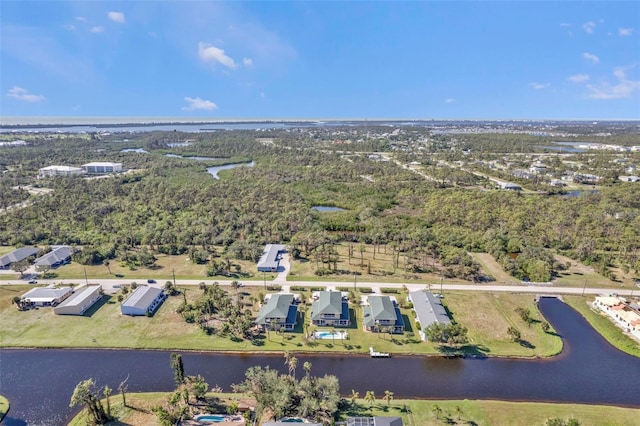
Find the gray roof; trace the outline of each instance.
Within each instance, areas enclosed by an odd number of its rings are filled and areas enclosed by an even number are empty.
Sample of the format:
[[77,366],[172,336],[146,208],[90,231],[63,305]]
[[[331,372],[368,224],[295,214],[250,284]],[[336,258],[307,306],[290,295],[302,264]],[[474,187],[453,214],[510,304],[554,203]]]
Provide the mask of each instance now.
[[263,305],[257,317],[256,322],[258,324],[265,324],[265,318],[280,318],[284,319],[288,317],[290,307],[294,298],[293,294],[286,294],[280,293],[278,294],[272,294],[267,303]]
[[311,319],[314,320],[320,319],[322,315],[330,314],[339,315],[343,312],[343,306],[342,293],[339,291],[321,291],[319,294],[319,299],[313,302],[312,306]]
[[52,301],[60,298],[69,293],[73,291],[73,287],[63,287],[59,288],[45,287],[38,287],[30,290],[26,293],[21,296],[21,299],[25,300],[38,301]]
[[149,307],[162,291],[161,289],[153,287],[147,286],[139,286],[122,304],[122,306],[127,306],[134,307],[145,310]]
[[267,244],[264,250],[262,255],[257,264],[258,268],[267,268],[276,269],[279,264],[278,257],[279,253],[285,251],[285,246],[281,244]]
[[373,295],[368,297],[368,301],[369,305],[363,308],[364,318],[364,324],[367,326],[372,326],[376,324],[376,321],[383,320],[394,321],[398,325],[403,325],[403,322],[399,312],[394,303],[389,296],[379,295]]
[[52,265],[63,261],[66,259],[70,258],[73,253],[72,247],[67,246],[52,246],[52,251],[42,256],[35,260],[34,265]]
[[264,421],[263,426],[289,426],[297,424],[300,424],[306,426],[322,426],[322,424],[318,423],[309,423],[291,422],[277,421],[273,421],[271,422],[265,422]]
[[68,298],[61,303],[58,307],[74,306],[83,305],[85,301],[92,298],[96,291],[102,287],[99,285],[95,286],[88,286],[82,287],[76,290],[73,295]]
[[36,254],[42,250],[37,247],[26,246],[17,249],[7,254],[0,257],[0,267],[6,267],[15,262],[19,262],[27,258]]
[[410,292],[409,296],[415,310],[417,318],[422,328],[426,327],[435,322],[444,324],[448,324],[451,322],[446,310],[442,304],[440,299],[436,297],[430,292],[423,290]]
[[403,421],[400,417],[375,416],[377,417],[347,417],[347,426],[403,426]]

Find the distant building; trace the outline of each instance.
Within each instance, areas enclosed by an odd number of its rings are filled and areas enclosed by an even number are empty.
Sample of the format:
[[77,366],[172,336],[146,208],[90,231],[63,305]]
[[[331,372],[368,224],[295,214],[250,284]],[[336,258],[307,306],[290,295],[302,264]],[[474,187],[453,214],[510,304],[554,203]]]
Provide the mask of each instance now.
[[346,327],[351,324],[348,304],[348,300],[338,291],[321,291],[317,300],[313,302],[311,310],[311,324],[318,326],[325,326]]
[[293,294],[272,294],[267,302],[261,307],[255,323],[265,329],[271,329],[279,330],[283,328],[287,331],[293,330],[297,323],[297,306]]
[[280,244],[267,244],[257,265],[258,272],[278,272],[279,263],[281,256],[285,251],[285,246]]
[[34,261],[34,265],[38,266],[42,265],[46,265],[52,268],[56,268],[60,266],[71,262],[71,257],[73,253],[73,249],[68,246],[52,246],[52,251],[38,258]]
[[30,290],[21,296],[21,301],[24,306],[55,306],[57,305],[73,294],[73,287],[63,287],[59,288],[47,287],[38,287]]
[[28,258],[34,256],[39,253],[41,249],[37,247],[30,247],[28,246],[19,248],[7,254],[0,257],[0,269],[9,269],[12,263],[19,262]]
[[420,324],[420,330],[418,331],[423,341],[427,339],[423,329],[434,323],[446,324],[450,324],[451,322],[446,310],[442,304],[440,298],[436,297],[430,292],[423,290],[409,292],[409,299],[413,305],[413,308],[416,314],[416,319]]
[[38,177],[41,178],[48,177],[65,176],[80,175],[86,172],[81,168],[69,166],[52,165],[39,169]]
[[354,426],[403,426],[403,422],[401,417],[381,416],[377,416],[373,417],[348,417],[346,423],[337,423],[337,425]]
[[640,177],[636,176],[619,176],[619,180],[625,182],[640,182]]
[[148,286],[140,286],[131,293],[127,299],[125,299],[121,305],[121,312],[123,315],[138,316],[144,316],[153,313],[166,298],[166,294],[161,289]]
[[93,162],[82,165],[82,169],[89,174],[103,174],[118,173],[122,171],[122,163],[102,162]]
[[76,289],[73,294],[53,309],[55,314],[60,315],[82,315],[102,297],[101,286],[97,285],[98,286],[87,286]]
[[596,297],[593,305],[606,313],[622,328],[627,332],[633,334],[636,338],[640,339],[640,312],[633,306],[627,303],[624,299],[617,297]]
[[516,184],[509,182],[505,182],[500,184],[500,187],[505,190],[517,191],[521,191],[522,189],[522,187]]
[[363,307],[364,321],[364,326],[367,331],[378,332],[386,332],[389,327],[393,333],[404,333],[404,322],[397,303],[388,296],[375,295],[371,295],[367,297],[367,304]]

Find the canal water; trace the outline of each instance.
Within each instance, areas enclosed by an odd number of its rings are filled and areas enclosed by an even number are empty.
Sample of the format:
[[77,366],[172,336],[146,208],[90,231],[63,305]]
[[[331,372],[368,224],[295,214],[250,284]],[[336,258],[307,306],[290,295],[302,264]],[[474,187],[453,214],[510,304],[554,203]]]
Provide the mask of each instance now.
[[[411,356],[396,356],[389,359],[373,359],[361,356],[298,355],[300,365],[307,361],[312,362],[312,373],[316,375],[331,374],[338,376],[343,394],[348,394],[353,389],[363,394],[369,389],[380,395],[389,389],[398,398],[404,397],[446,399],[492,399],[565,402],[618,405],[640,407],[640,395],[637,390],[640,382],[640,359],[623,353],[612,347],[573,309],[556,299],[542,298],[540,304],[541,312],[563,338],[565,347],[560,355],[550,359],[540,360],[490,358],[469,359]],[[76,383],[88,378],[94,378],[98,386],[108,385],[115,390],[120,382],[128,378],[128,391],[169,391],[174,388],[169,351],[99,350],[23,350],[1,349],[0,354],[0,393],[11,400],[11,409],[5,421],[6,426],[25,425],[62,425],[78,410],[67,407]],[[232,383],[241,382],[246,369],[254,365],[269,366],[286,372],[282,355],[234,355],[182,352],[186,374],[201,374],[211,386],[218,385],[228,392]]]

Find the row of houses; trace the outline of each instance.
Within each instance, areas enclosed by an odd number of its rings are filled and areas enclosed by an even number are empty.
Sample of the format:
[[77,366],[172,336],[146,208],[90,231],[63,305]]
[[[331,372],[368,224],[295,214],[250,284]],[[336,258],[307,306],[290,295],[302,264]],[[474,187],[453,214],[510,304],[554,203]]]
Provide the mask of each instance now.
[[[48,266],[52,268],[55,268],[70,262],[73,254],[73,249],[68,246],[61,245],[59,246],[51,246],[51,251],[37,258],[32,262],[36,266]],[[43,251],[41,248],[28,246],[19,248],[7,254],[0,257],[0,269],[10,269],[12,264],[23,261],[32,257],[35,257]]]
[[[403,422],[401,417],[393,416],[374,416],[370,417],[358,416],[349,416],[345,421],[337,422],[336,426],[403,426]],[[284,420],[282,421],[272,421],[263,423],[264,426],[288,426],[292,424],[292,420]],[[321,423],[305,422],[304,426],[322,426]]]
[[[98,285],[89,285],[77,288],[70,287],[39,287],[31,289],[21,296],[21,306],[26,307],[53,307],[54,314],[61,315],[82,315],[98,301],[102,298],[102,287]],[[143,316],[151,314],[160,306],[167,296],[161,289],[148,286],[142,286],[135,289],[120,306],[122,315]]]
[[53,165],[45,167],[39,169],[38,178],[62,176],[70,176],[86,174],[105,174],[118,173],[122,172],[122,163],[104,162],[91,162],[78,167],[59,165]]
[[[405,323],[396,301],[389,296],[383,295],[368,295],[363,306],[363,326],[366,331],[379,332],[404,333]],[[310,322],[314,326],[348,327],[352,324],[347,297],[347,293],[336,291],[320,291],[312,304]],[[295,296],[289,293],[272,294],[261,308],[255,323],[266,329],[291,331],[295,329],[298,319],[298,302]],[[446,310],[439,299],[429,292],[422,290],[410,293],[410,299],[421,327],[425,327],[435,322],[449,324],[450,320]],[[422,340],[427,339],[421,329],[419,330]]]

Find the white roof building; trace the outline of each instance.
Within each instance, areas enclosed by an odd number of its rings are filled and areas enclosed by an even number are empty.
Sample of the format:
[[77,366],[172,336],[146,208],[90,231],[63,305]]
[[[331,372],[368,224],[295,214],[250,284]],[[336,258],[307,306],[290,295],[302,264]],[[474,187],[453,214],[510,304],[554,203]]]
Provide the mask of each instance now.
[[36,306],[55,306],[73,294],[73,287],[63,287],[59,288],[47,287],[38,287],[30,290],[21,296],[22,303],[29,304]]
[[122,163],[104,162],[93,162],[82,165],[82,169],[89,174],[101,174],[118,173],[122,171]]
[[95,286],[87,286],[79,288],[70,296],[56,307],[53,309],[55,314],[60,315],[82,315],[102,297],[101,290],[101,285]]
[[142,316],[153,313],[158,306],[163,302],[166,297],[165,293],[160,289],[148,286],[142,286],[134,290],[128,298],[124,300],[121,306],[121,312],[123,315]]
[[43,177],[65,176],[80,175],[86,173],[82,168],[70,166],[53,165],[39,169],[38,177],[42,178]]

